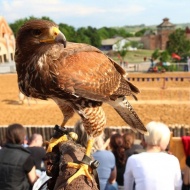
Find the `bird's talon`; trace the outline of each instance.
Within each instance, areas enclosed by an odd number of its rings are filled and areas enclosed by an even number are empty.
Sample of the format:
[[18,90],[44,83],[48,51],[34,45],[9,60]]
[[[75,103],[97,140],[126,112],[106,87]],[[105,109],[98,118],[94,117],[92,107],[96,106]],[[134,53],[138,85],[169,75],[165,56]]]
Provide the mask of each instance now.
[[86,176],[91,182],[92,180],[92,175],[91,177],[92,170],[90,166],[82,163],[80,164],[73,163],[69,163],[68,162],[67,167],[76,168],[74,169],[79,169],[76,173],[67,180],[67,183],[70,184],[73,180],[82,175]]
[[48,152],[52,152],[53,147],[57,145],[58,143],[68,141],[67,135],[65,135],[61,136],[61,137],[57,139],[58,138],[53,138],[53,137],[50,139],[48,147],[46,151],[48,154]]

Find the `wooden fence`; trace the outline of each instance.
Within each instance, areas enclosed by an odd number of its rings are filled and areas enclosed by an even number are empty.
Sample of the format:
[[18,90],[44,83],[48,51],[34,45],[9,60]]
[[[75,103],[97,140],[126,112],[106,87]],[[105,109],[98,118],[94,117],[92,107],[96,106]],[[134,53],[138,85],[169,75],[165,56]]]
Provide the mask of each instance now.
[[[27,131],[27,135],[29,138],[32,134],[36,133],[40,133],[43,137],[43,139],[48,141],[51,137],[54,132],[54,126],[29,126],[25,125]],[[173,125],[169,125],[169,127],[173,135],[171,136],[175,137],[188,136],[190,135],[190,127],[189,125],[185,125],[175,124]],[[130,130],[130,127],[124,126],[109,126],[111,127],[106,127],[104,131],[106,139],[110,137],[113,132],[119,133],[122,134]],[[0,126],[0,145],[3,141],[4,142],[7,125],[2,125],[4,126]],[[143,135],[139,133],[136,134],[136,139],[142,139]],[[71,131],[73,130],[73,126],[67,126],[68,130]]]

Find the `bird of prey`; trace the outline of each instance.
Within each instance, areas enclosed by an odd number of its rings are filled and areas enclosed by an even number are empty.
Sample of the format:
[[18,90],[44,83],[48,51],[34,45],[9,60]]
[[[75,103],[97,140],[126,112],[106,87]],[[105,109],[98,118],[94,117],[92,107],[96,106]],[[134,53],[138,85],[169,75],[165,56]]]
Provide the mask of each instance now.
[[18,76],[18,83],[20,91],[27,96],[45,100],[48,99],[52,99],[56,102],[63,114],[64,118],[61,127],[64,127],[67,121],[73,116],[74,112],[78,113],[82,120],[85,129],[89,136],[92,137],[87,147],[86,155],[89,156],[93,142],[93,138],[99,135],[103,130],[106,123],[106,116],[102,108],[102,104],[106,103],[112,106],[129,126],[135,131],[138,131],[145,134],[147,131],[137,114],[127,100],[125,96],[132,96],[136,99],[135,93],[139,93],[139,89],[127,80],[127,75],[123,68],[119,66],[116,62],[107,56],[98,49],[90,45],[79,43],[66,42],[66,38],[55,23],[45,20],[32,20],[25,23],[19,30],[16,39],[16,51],[15,56],[16,68]]

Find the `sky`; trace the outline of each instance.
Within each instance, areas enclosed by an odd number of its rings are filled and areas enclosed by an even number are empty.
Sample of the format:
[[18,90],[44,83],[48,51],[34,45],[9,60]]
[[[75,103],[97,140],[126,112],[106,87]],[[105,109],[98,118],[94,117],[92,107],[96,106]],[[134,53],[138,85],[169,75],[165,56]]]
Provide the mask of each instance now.
[[76,28],[91,26],[97,28],[104,27],[120,27],[128,25],[138,25],[142,24],[149,25],[159,25],[165,17],[169,18],[171,23],[175,24],[186,23],[190,23],[190,0],[122,0],[0,0],[0,16],[4,17],[8,23],[12,23],[19,19],[25,18],[31,16],[39,17],[46,16],[50,17],[56,24],[62,23],[70,25]]

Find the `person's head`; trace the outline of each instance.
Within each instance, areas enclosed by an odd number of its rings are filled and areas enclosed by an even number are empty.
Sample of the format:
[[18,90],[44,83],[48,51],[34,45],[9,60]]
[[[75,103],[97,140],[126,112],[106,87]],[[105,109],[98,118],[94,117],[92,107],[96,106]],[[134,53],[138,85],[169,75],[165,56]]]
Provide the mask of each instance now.
[[124,147],[127,149],[132,148],[130,147],[134,144],[135,138],[135,133],[131,131],[127,132],[123,135],[124,144]]
[[7,143],[16,144],[23,144],[24,142],[25,137],[26,135],[26,131],[24,127],[20,124],[14,123],[16,124],[12,124],[7,127],[6,134],[6,141]]
[[88,134],[87,134],[81,121],[80,120],[75,124],[74,128],[74,132],[78,135],[78,140],[77,138],[76,143],[80,144],[84,147],[88,146],[87,145],[88,138]]
[[29,146],[36,146],[41,147],[43,144],[43,139],[41,134],[38,134],[36,133],[32,135],[29,140]]
[[146,127],[149,134],[150,135],[145,135],[144,138],[147,145],[148,146],[156,146],[160,147],[161,150],[165,150],[167,147],[169,143],[170,137],[170,131],[167,125],[164,124],[164,123],[152,121],[153,122],[148,123]]
[[113,134],[110,139],[110,148],[113,150],[115,150],[119,147],[123,146],[123,139],[122,135],[121,135],[118,133],[114,134]]

